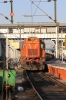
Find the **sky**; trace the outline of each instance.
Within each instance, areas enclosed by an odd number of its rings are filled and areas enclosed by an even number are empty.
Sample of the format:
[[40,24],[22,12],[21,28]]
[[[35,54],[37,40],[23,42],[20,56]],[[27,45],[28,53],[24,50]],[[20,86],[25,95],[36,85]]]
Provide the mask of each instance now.
[[[41,0],[34,0],[35,5],[36,4],[37,6],[39,3],[39,8],[41,8],[36,10],[36,8],[36,6],[29,1],[31,0],[13,0],[13,5],[14,19],[14,24],[18,23],[19,22],[23,22],[21,23],[26,22],[54,22],[47,17],[49,16],[43,16],[45,15],[40,9],[41,9],[46,13],[54,19],[54,4],[53,0],[50,2],[42,2],[38,3],[40,2],[35,2],[36,1],[40,1]],[[57,0],[57,21],[61,23],[66,23],[66,0]],[[0,3],[0,13],[1,13],[5,16],[6,16],[10,19],[11,19],[10,14],[11,9],[10,4],[10,2],[6,3]],[[0,24],[10,24],[9,20],[7,20],[2,16],[0,14]],[[33,14],[36,15],[32,18],[33,17],[25,17],[22,15],[31,15]],[[4,1],[6,0],[0,0],[0,2]],[[43,15],[41,16],[35,16],[37,15]],[[41,1],[46,1],[47,0],[43,0]],[[36,13],[34,12],[36,11]]]
[[46,44],[46,48],[54,48],[55,46],[55,45],[53,41],[48,39],[49,40],[44,40],[45,44]]

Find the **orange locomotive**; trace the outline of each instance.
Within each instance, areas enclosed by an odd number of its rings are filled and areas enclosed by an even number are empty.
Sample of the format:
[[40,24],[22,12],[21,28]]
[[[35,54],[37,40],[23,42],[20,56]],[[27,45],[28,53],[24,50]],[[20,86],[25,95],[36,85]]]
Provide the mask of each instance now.
[[[44,67],[44,63],[46,58],[44,57],[46,57],[45,52],[45,46],[44,42],[41,42],[43,41],[36,37],[30,37],[28,38],[27,38],[23,41],[20,43],[20,54],[21,52],[20,56],[21,55],[20,59],[22,66],[24,64],[28,65],[26,64],[32,65],[32,64],[36,65],[37,69],[39,66],[39,65],[43,65]],[[42,68],[43,68],[43,67],[42,66]],[[41,69],[41,68],[40,67],[40,69]]]

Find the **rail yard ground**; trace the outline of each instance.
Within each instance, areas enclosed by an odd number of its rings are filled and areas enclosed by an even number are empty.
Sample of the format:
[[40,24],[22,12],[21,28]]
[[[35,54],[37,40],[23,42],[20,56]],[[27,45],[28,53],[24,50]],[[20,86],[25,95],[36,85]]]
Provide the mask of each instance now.
[[[17,66],[19,67],[15,67],[16,73],[16,86],[14,90],[14,92],[12,92],[11,98],[7,100],[52,100],[53,97],[53,100],[66,100],[66,94],[65,96],[66,92],[66,81],[63,80],[55,76],[50,73],[51,72],[55,73],[55,71],[53,70],[47,72],[43,71],[39,71],[39,73],[37,69],[37,71],[35,70],[27,70],[27,72],[24,68],[24,66]],[[45,62],[50,64],[47,65],[51,64],[50,65],[53,64],[51,65],[57,64],[58,65],[59,63],[59,65],[58,68],[62,68],[60,67],[59,61],[54,61],[56,62],[50,61],[52,62]],[[42,93],[43,99],[42,99],[37,95],[38,93],[41,97],[41,90],[43,90]],[[34,88],[37,88],[38,86],[38,92],[36,89],[36,92]],[[60,83],[59,86],[55,83],[57,82],[58,84],[58,82]],[[36,86],[32,87],[34,84],[32,83],[37,83],[34,85]],[[49,80],[46,76],[45,78],[46,74],[49,78]],[[52,68],[56,68],[57,66],[53,67],[53,65]],[[51,81],[52,78],[54,81]],[[49,65],[48,67],[49,70]],[[30,77],[30,82],[29,80]],[[63,68],[65,68],[64,66]],[[27,73],[28,71],[28,75]],[[41,74],[42,72],[42,76]],[[4,100],[6,100],[5,98]],[[64,64],[65,66],[65,63]]]
[[[21,100],[40,100],[37,95],[32,88],[26,77],[26,75],[22,72],[25,71],[21,68],[20,67],[17,71],[16,82],[16,88],[14,93],[12,93],[12,100],[18,100],[16,99]],[[18,90],[20,86],[21,89],[24,89],[22,90]],[[17,96],[17,97],[16,98],[16,96]]]
[[[17,76],[16,76],[16,91],[12,94],[12,97],[13,97],[12,100],[42,100],[37,96],[36,92],[33,89],[29,81],[28,81],[27,77],[26,77],[25,70],[21,68],[17,69]],[[56,78],[57,81],[61,82],[66,85],[66,82],[63,81]],[[58,95],[59,97],[57,98],[57,100],[62,100],[62,98],[60,98],[60,94]],[[60,88],[61,92],[64,91],[62,88]],[[66,97],[65,97],[65,95],[64,95],[63,100],[65,100]],[[51,75],[50,76],[52,76],[54,78],[54,76]],[[47,98],[45,100],[49,100]],[[20,86],[21,90],[19,89]],[[47,73],[49,75],[49,73]],[[54,100],[56,100],[56,98]],[[18,99],[15,99],[18,98]],[[64,92],[64,93],[66,93]],[[16,98],[15,97],[16,96]],[[39,83],[38,83],[39,84]],[[50,87],[50,86],[49,86]],[[51,90],[50,91],[51,91]],[[60,98],[60,99],[59,98]]]

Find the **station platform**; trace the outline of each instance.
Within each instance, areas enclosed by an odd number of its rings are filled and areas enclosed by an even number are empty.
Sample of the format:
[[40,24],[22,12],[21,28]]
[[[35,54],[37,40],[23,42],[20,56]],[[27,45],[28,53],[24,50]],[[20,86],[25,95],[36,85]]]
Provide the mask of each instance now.
[[66,81],[66,63],[64,62],[62,62],[58,60],[54,62],[53,61],[47,62],[48,68],[49,73],[53,75],[61,80]]

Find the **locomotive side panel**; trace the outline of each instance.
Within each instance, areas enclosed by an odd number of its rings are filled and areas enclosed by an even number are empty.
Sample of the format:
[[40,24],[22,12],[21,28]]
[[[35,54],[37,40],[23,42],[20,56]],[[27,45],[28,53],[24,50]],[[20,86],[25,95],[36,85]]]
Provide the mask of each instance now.
[[21,43],[21,56],[24,57],[25,57],[26,51],[26,45],[27,44]]
[[45,62],[46,58],[46,54],[44,49],[42,49],[42,57],[41,55],[42,59],[42,62]]
[[26,52],[26,44],[23,42],[21,42],[20,45],[20,53],[21,57],[20,58],[21,64],[23,64],[26,57],[25,58]]

